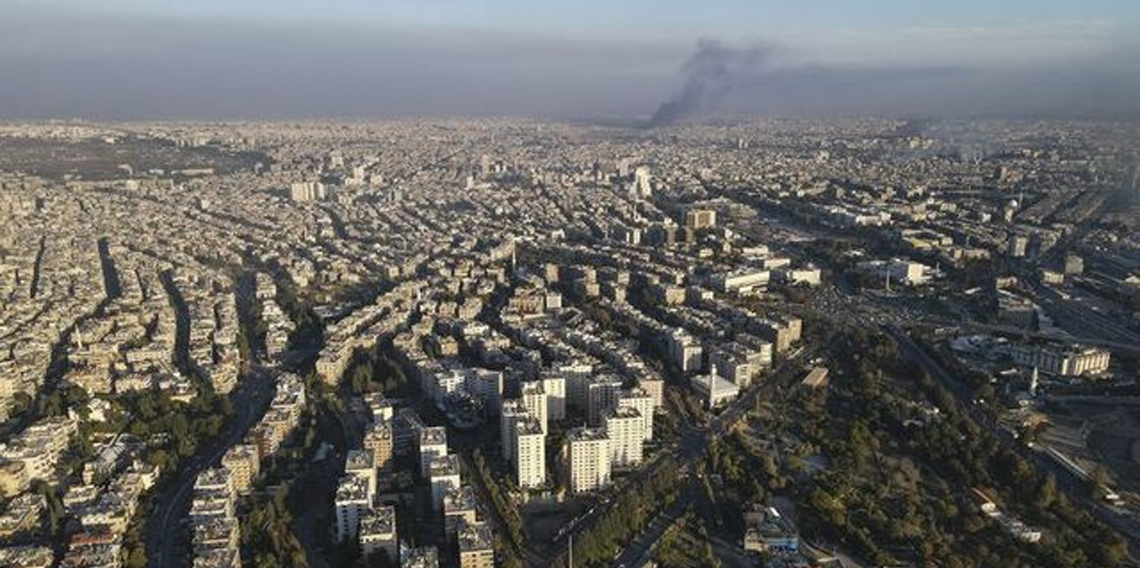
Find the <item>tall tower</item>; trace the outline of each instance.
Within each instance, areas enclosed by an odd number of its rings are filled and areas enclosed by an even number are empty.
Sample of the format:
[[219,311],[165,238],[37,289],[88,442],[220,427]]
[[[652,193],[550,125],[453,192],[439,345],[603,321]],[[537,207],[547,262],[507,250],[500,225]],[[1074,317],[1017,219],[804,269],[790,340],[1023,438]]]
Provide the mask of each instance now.
[[636,197],[641,198],[647,198],[652,196],[652,176],[650,170],[647,166],[640,166],[635,170],[633,191]]

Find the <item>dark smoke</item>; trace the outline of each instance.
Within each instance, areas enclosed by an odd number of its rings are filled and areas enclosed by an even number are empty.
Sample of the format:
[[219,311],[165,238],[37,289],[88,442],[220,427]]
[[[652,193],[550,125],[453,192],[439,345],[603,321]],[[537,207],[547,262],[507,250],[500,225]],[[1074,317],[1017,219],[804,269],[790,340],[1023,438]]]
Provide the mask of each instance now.
[[755,47],[743,50],[728,47],[715,40],[702,39],[698,42],[697,50],[686,62],[682,68],[685,79],[683,87],[673,98],[660,104],[644,127],[651,128],[667,126],[699,112],[722,99],[754,69],[768,58],[770,51],[767,47]]

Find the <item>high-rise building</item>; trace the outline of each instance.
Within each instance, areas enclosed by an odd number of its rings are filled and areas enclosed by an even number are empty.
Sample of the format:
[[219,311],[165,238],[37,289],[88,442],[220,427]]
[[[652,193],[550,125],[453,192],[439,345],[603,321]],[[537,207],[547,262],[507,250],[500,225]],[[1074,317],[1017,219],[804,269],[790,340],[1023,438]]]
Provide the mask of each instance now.
[[420,465],[420,472],[422,477],[426,478],[429,476],[431,463],[435,458],[447,455],[447,442],[446,429],[443,427],[426,427],[420,430],[418,447],[419,451]]
[[637,382],[638,387],[642,389],[650,395],[653,399],[655,408],[661,408],[664,403],[663,399],[664,395],[664,380],[657,376],[640,377]]
[[610,458],[612,467],[628,467],[636,465],[642,461],[644,440],[643,423],[642,416],[635,407],[617,407],[607,410],[604,414],[604,430],[609,441]]
[[462,520],[473,524],[477,519],[478,499],[473,488],[468,485],[462,485],[457,488],[451,488],[445,491],[443,502],[444,526],[447,539],[453,543],[459,521]]
[[609,441],[603,429],[587,428],[575,428],[568,432],[565,452],[565,462],[570,490],[575,493],[595,491],[609,484],[611,474]]
[[433,505],[433,511],[443,511],[445,493],[451,489],[457,489],[460,485],[460,463],[458,455],[450,454],[445,456],[435,458],[430,465],[430,480]]
[[390,421],[375,421],[367,425],[363,437],[362,446],[372,454],[375,467],[381,470],[385,470],[389,467],[393,453],[393,446],[392,425]]
[[647,198],[651,197],[653,193],[652,182],[652,175],[648,166],[639,166],[634,173],[634,183],[632,189],[633,196],[640,198]]
[[505,401],[500,413],[500,441],[504,458],[508,461],[512,459],[512,455],[514,443],[514,430],[517,423],[522,420],[528,415],[528,411],[522,400],[516,399]]
[[622,380],[615,376],[597,376],[587,385],[588,401],[587,416],[590,426],[601,426],[603,413],[608,409],[616,407],[622,392]]
[[363,477],[351,475],[341,477],[336,493],[334,505],[336,520],[336,542],[353,542],[358,538],[360,521],[371,509],[368,491],[367,482]]
[[291,184],[290,189],[290,198],[294,201],[318,201],[325,200],[328,196],[326,187],[322,182],[309,181],[307,182],[296,182]]
[[687,228],[695,230],[708,229],[716,226],[716,212],[714,209],[696,208],[690,208],[685,213],[684,225]]
[[513,432],[514,441],[512,455],[517,484],[521,488],[532,488],[541,487],[545,482],[545,436],[537,419],[532,416],[528,416],[516,423]]
[[521,384],[521,399],[529,414],[539,422],[543,434],[547,433],[548,429],[548,402],[547,395],[543,388],[543,383],[539,381],[528,381]]
[[502,372],[488,369],[471,369],[465,374],[464,387],[471,394],[483,400],[486,408],[492,412],[499,412],[503,401],[504,378]]
[[653,424],[655,404],[653,398],[644,390],[638,387],[634,387],[623,392],[618,404],[619,407],[628,407],[636,409],[640,414],[642,422],[642,430],[645,442],[653,439]]
[[237,553],[240,540],[240,527],[235,512],[236,493],[231,473],[228,469],[223,467],[203,470],[198,476],[195,482],[189,516],[192,529],[192,541],[195,564],[206,560],[226,566],[240,566],[240,559]]
[[566,385],[565,378],[558,374],[552,373],[547,373],[542,375],[539,379],[542,385],[542,389],[546,395],[547,407],[547,420],[557,422],[565,420],[566,414]]
[[374,510],[364,513],[359,524],[359,540],[363,556],[369,560],[382,552],[393,564],[399,559],[399,550],[396,517],[396,512],[393,506],[377,506]]
[[701,345],[693,336],[681,329],[676,329],[673,333],[667,336],[667,346],[671,363],[683,372],[692,372],[701,370],[703,350]]
[[587,412],[588,406],[588,386],[594,374],[592,365],[584,363],[563,365],[556,368],[556,372],[562,375],[565,379],[567,404],[582,412]]
[[376,493],[377,481],[377,473],[373,460],[373,456],[371,452],[363,450],[349,450],[346,455],[345,470],[345,475],[350,475],[358,477],[365,481],[367,489],[367,496],[369,503],[373,502]]
[[238,444],[231,447],[222,458],[222,466],[230,471],[235,491],[239,494],[248,494],[259,472],[259,450],[256,445],[244,444]]

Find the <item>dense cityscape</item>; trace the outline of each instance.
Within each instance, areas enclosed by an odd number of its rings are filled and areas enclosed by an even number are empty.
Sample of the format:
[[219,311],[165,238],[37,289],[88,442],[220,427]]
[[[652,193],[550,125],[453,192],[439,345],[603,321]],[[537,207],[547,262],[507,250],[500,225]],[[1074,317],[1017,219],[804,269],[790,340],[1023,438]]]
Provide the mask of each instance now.
[[10,122],[0,128],[0,565],[17,567],[419,567],[1010,566],[1103,567],[1133,565],[1140,533],[1140,188],[1135,123],[1107,121],[746,118],[645,129],[524,119],[243,122]]

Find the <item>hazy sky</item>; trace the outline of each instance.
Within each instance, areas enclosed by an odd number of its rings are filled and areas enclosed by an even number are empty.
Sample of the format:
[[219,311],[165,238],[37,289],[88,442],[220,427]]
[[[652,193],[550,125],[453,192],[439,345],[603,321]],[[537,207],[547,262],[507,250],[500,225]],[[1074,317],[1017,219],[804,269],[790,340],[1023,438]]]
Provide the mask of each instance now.
[[647,115],[686,85],[682,67],[701,39],[715,40],[732,49],[764,48],[765,60],[740,72],[704,112],[760,112],[782,114],[1115,114],[1140,112],[1140,2],[1124,0],[851,1],[675,0],[487,0],[190,0],[0,0],[0,117],[189,118],[372,116],[411,114],[534,114],[560,117],[594,115]]

